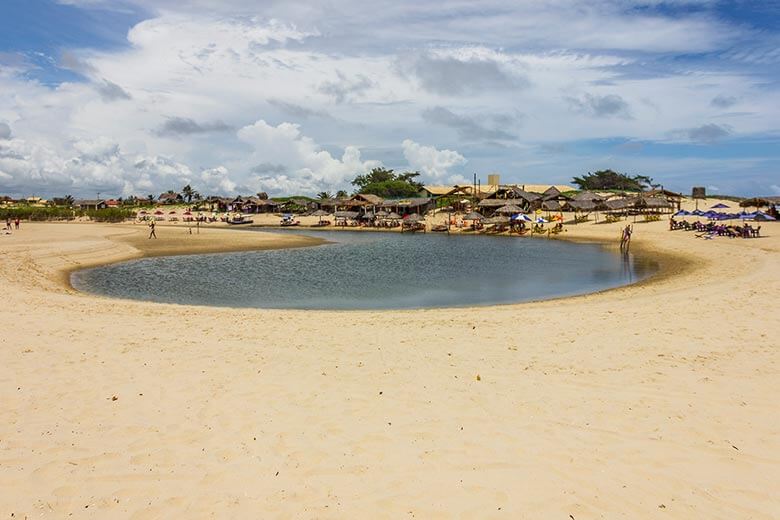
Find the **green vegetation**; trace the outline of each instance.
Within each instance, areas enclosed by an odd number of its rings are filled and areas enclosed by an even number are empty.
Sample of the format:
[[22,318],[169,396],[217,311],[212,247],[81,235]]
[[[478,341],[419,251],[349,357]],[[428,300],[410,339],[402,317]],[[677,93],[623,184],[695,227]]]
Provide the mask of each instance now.
[[609,190],[632,191],[642,191],[646,189],[656,187],[650,177],[639,175],[631,176],[608,169],[598,171],[579,177],[574,177],[573,182],[582,190]]
[[74,210],[68,207],[45,207],[18,206],[14,207],[0,208],[0,220],[10,219],[14,219],[18,218],[22,220],[37,221],[62,220],[72,220],[78,217],[86,216],[95,221],[102,222],[119,222],[135,216],[135,212],[127,209],[113,208],[83,211],[81,210]]
[[414,197],[419,193],[423,185],[413,180],[420,175],[419,172],[407,172],[400,174],[395,174],[392,169],[378,168],[374,168],[368,174],[357,176],[351,183],[357,187],[357,193],[368,194],[373,194],[385,198],[395,198]]

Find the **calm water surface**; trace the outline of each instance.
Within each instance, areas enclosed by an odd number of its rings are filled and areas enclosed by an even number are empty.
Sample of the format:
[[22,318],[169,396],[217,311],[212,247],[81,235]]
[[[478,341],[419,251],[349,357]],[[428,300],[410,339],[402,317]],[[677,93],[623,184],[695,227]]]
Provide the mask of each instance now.
[[654,262],[610,252],[596,245],[578,244],[555,240],[478,236],[461,237],[432,234],[322,232],[302,231],[282,231],[326,238],[334,243],[309,248],[218,254],[148,258],[79,271],[72,275],[72,283],[77,289],[102,295],[160,302],[237,307],[314,309],[389,309],[466,306],[518,302],[587,293],[632,283],[652,274],[657,268]]

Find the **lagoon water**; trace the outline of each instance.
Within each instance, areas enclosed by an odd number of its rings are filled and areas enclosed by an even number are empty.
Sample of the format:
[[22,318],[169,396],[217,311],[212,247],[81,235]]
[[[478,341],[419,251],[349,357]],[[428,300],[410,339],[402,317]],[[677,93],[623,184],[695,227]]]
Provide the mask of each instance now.
[[217,254],[146,258],[79,271],[72,275],[72,284],[77,289],[102,295],[159,302],[236,307],[313,309],[393,309],[468,306],[519,302],[588,293],[633,283],[652,274],[657,268],[654,262],[630,255],[622,256],[594,244],[580,244],[557,240],[479,236],[450,236],[435,234],[372,233],[295,230],[280,232],[307,234],[327,239],[332,243],[308,248]]

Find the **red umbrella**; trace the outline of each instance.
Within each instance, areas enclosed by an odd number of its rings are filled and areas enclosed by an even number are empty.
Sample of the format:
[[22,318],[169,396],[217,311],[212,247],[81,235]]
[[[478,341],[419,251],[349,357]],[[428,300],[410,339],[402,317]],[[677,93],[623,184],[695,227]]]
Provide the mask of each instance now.
[[142,210],[138,213],[141,215],[145,215],[149,213],[145,210]]
[[164,215],[164,212],[160,211],[162,210],[158,210],[153,214],[158,215]]
[[171,215],[176,214],[176,212],[177,211],[173,210],[168,213]]

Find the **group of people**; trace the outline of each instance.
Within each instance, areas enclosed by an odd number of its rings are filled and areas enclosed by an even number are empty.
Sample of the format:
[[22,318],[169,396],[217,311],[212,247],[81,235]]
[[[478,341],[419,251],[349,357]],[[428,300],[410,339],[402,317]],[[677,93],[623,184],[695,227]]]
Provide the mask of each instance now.
[[6,218],[5,228],[3,229],[7,232],[5,233],[9,233],[14,229],[19,230],[20,226],[20,219],[17,217],[13,222],[11,218]]
[[760,237],[760,232],[761,226],[754,227],[747,223],[743,225],[728,225],[714,222],[704,223],[697,221],[691,223],[683,220],[679,221],[672,218],[670,221],[670,231],[677,230],[695,231],[698,236],[725,236],[731,238],[755,238]]

